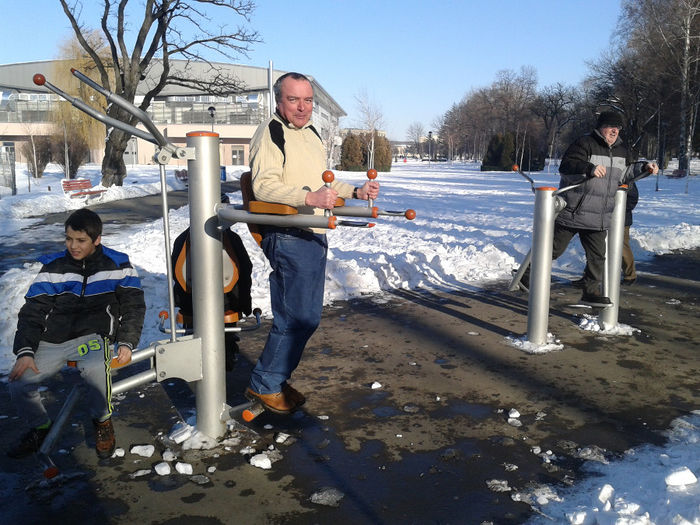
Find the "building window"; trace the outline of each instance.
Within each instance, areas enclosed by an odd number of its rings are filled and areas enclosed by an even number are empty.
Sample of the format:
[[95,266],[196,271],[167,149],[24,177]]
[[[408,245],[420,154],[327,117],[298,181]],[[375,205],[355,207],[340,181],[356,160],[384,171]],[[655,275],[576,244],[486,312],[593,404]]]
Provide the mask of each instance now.
[[244,148],[241,146],[232,146],[232,165],[244,165]]

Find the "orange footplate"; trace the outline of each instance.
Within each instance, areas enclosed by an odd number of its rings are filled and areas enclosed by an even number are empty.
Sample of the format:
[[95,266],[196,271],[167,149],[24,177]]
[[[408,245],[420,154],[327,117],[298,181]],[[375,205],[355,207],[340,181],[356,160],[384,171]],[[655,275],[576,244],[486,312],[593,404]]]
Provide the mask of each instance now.
[[246,409],[242,411],[242,417],[246,422],[250,422],[265,411],[264,406],[260,403],[254,403],[251,407]]

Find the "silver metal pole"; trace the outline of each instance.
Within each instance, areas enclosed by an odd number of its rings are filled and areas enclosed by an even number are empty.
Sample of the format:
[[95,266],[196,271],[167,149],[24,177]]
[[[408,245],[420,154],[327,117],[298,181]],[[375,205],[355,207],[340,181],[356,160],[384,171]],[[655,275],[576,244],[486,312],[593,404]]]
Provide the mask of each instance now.
[[274,73],[273,66],[273,62],[271,59],[269,62],[268,78],[269,100],[269,115],[267,116],[272,116],[274,112],[275,105],[274,91],[273,86],[274,82],[273,79]]
[[[509,286],[509,291],[515,291],[521,288],[521,280],[526,270],[530,267],[531,263],[532,255],[532,249],[526,255],[518,270],[513,277]],[[522,286],[529,287],[529,283],[522,283]]]
[[122,393],[139,386],[157,381],[157,374],[155,369],[152,368],[133,375],[112,384],[112,395],[114,396]]
[[530,276],[528,306],[527,340],[534,344],[545,344],[547,340],[551,278],[553,236],[554,228],[554,220],[556,215],[554,193],[555,187],[537,187],[535,193],[535,204],[533,222],[532,262]]
[[[169,220],[167,189],[165,166],[160,164],[160,177],[162,204],[163,227],[164,233],[165,250],[167,283],[168,292],[169,310],[170,319],[175,319],[175,305],[173,285],[172,265]],[[176,342],[176,331],[171,329],[171,336],[170,341]]]
[[71,413],[83,390],[83,385],[80,384],[73,387],[70,393],[62,407],[58,415],[52,425],[50,430],[38,451],[38,454],[43,454],[48,455],[55,444],[69,418]]
[[237,210],[230,206],[218,206],[218,216],[223,226],[227,227],[238,222],[289,227],[294,227],[303,228],[310,227],[334,229],[337,222],[336,217],[328,217],[320,215],[308,215],[304,214],[288,215],[252,214],[244,210]]
[[618,188],[615,197],[615,205],[607,237],[606,274],[605,290],[612,303],[609,307],[603,309],[599,317],[603,328],[607,330],[615,327],[618,322],[620,287],[620,276],[624,238],[625,221],[627,190],[627,184]]
[[210,132],[189,132],[187,136],[187,147],[195,150],[194,160],[188,160],[191,256],[190,261],[192,282],[194,338],[201,338],[202,352],[202,380],[196,382],[197,429],[206,435],[217,438],[225,434],[225,421],[221,418],[225,408],[225,355],[222,280],[223,273],[222,254],[222,236],[216,211],[221,193],[219,170],[219,134]]
[[141,361],[151,358],[155,357],[155,346],[153,345],[144,349],[137,349],[133,351],[130,362],[119,368],[125,368],[134,364]]

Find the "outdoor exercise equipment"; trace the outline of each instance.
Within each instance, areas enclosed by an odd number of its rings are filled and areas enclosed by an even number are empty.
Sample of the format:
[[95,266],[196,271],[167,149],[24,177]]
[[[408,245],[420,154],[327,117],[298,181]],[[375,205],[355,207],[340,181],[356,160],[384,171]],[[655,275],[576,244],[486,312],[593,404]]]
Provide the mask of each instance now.
[[[328,216],[299,214],[293,207],[249,200],[246,206],[221,205],[219,138],[217,133],[202,131],[187,132],[185,148],[169,143],[145,112],[117,95],[107,90],[77,70],[70,69],[74,76],[142,123],[145,131],[103,114],[50,83],[40,74],[33,75],[35,85],[43,86],[70,102],[73,106],[112,128],[117,128],[156,145],[153,161],[159,164],[169,309],[161,318],[162,331],[170,334],[169,340],[157,341],[147,348],[133,351],[130,365],[147,360],[151,363],[148,369],[113,382],[112,393],[117,394],[143,384],[177,377],[196,385],[197,430],[210,437],[219,438],[225,433],[227,420],[251,403],[233,407],[226,404],[223,298],[221,281],[210,277],[222,274],[222,228],[238,223],[302,228],[371,227],[373,223],[338,220],[338,207]],[[174,293],[172,287],[172,264],[165,167],[173,158],[187,161],[189,180],[190,239],[193,312],[193,333],[178,337],[179,330],[173,325],[169,329],[164,326],[166,318],[175,319]],[[58,473],[48,454],[60,432],[61,425],[57,425],[54,435],[49,434],[40,456],[46,468],[47,477]],[[70,395],[56,420],[66,421],[79,395],[79,389]],[[363,217],[355,212],[357,207],[340,206],[345,215]],[[415,218],[415,212],[408,210],[402,214],[407,218]],[[324,184],[332,182],[333,173],[324,177]],[[376,212],[381,215],[398,215],[398,212]],[[259,309],[255,316],[259,326],[260,316]]]
[[[532,178],[514,166],[515,170],[529,182],[535,195],[533,222],[532,246],[512,279],[509,290],[528,289],[528,308],[527,341],[539,345],[547,343],[554,226],[555,217],[567,206],[562,194],[586,183],[586,177],[577,183],[558,189],[548,186],[536,187]],[[611,305],[602,309],[599,319],[605,329],[613,328],[618,322],[619,299],[620,287],[619,276],[621,265],[624,236],[624,222],[628,184],[622,184],[617,190],[615,196],[615,206],[606,242],[606,259],[603,292],[611,301]],[[636,162],[628,166],[623,177],[623,181],[634,182],[649,175],[651,171],[646,171],[635,178],[628,179],[634,168],[644,162]],[[530,278],[529,287],[520,281],[530,265]]]
[[[347,216],[358,217],[377,218],[381,216],[398,217],[402,216],[408,220],[413,220],[416,216],[415,210],[409,209],[400,211],[382,210],[375,206],[373,199],[368,199],[368,206],[345,206],[344,204],[337,206],[332,209],[332,214],[338,216]],[[374,168],[367,171],[367,176],[370,181],[376,179],[378,174]]]

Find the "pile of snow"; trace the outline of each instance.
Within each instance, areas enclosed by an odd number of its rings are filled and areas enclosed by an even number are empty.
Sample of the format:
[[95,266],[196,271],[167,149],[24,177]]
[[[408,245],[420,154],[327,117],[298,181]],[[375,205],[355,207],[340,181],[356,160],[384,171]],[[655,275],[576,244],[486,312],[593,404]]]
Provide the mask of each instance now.
[[[585,464],[583,470],[587,476],[573,487],[555,492],[550,489],[546,496],[540,489],[533,505],[543,514],[529,521],[529,525],[540,525],[554,523],[568,523],[574,525],[615,524],[638,525],[659,525],[670,524],[687,525],[700,523],[700,483],[696,482],[700,470],[700,411],[695,411],[688,416],[675,420],[667,434],[668,444],[662,447],[648,445],[627,451],[624,458],[617,461],[606,462],[592,461]],[[516,498],[527,498],[519,493]]]

